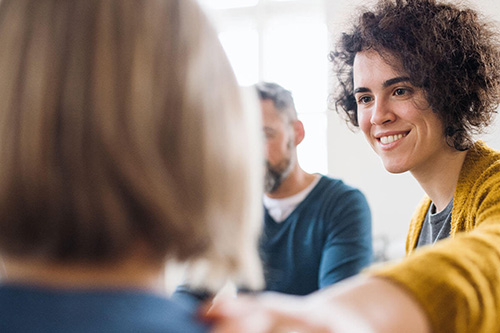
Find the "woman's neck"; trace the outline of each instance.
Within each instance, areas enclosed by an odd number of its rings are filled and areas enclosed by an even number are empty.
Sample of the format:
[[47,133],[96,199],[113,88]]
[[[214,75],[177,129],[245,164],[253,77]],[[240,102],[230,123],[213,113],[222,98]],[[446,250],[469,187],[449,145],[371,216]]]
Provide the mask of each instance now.
[[133,289],[146,290],[161,293],[165,293],[163,269],[162,265],[155,265],[148,263],[148,259],[141,261],[137,261],[136,258],[128,259],[116,264],[57,264],[19,259],[4,258],[6,274],[2,279],[3,282],[16,284],[24,284],[43,287],[63,289]]
[[418,170],[411,170],[412,174],[435,205],[438,212],[443,210],[453,198],[456,187],[459,177],[467,152],[463,151],[452,150],[444,153],[438,159],[434,160],[427,166]]

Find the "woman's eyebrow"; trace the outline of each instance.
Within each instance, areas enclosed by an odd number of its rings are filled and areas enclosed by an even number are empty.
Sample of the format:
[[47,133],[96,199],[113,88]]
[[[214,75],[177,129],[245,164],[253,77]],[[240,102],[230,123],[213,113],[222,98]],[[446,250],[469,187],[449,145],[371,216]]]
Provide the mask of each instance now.
[[382,84],[383,88],[386,88],[397,83],[408,81],[410,81],[410,78],[406,76],[401,76],[403,77],[398,77],[392,78],[388,80],[387,80]]
[[359,88],[354,89],[353,94],[365,92],[369,92],[372,91],[368,88],[363,87],[359,87]]
[[[406,76],[400,76],[402,77],[397,77],[389,79],[383,82],[382,87],[385,88],[386,88],[397,83],[410,81],[410,78]],[[353,90],[353,94],[366,92],[370,92],[371,91],[369,88],[363,87],[359,87]]]

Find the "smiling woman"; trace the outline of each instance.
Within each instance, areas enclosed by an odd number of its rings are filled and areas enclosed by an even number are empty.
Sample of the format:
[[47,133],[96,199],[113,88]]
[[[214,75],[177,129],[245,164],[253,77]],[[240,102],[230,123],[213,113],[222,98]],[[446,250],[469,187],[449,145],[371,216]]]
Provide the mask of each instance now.
[[[381,158],[385,168],[391,173],[399,173],[410,171],[415,178],[423,181],[431,174],[439,175],[439,170],[446,173],[450,170],[441,167],[456,160],[460,165],[463,160],[465,154],[449,146],[443,133],[443,123],[437,113],[433,111],[426,99],[424,90],[413,85],[409,76],[402,68],[398,69],[388,63],[398,63],[386,56],[382,57],[377,51],[369,50],[356,53],[353,66],[354,97],[357,104],[357,117],[358,123],[366,138],[374,150]],[[445,197],[443,203],[445,207],[451,197]],[[441,204],[437,208],[443,208]]]
[[[498,96],[499,65],[495,61],[496,51],[494,42],[498,40],[495,28],[491,23],[483,28],[465,29],[462,24],[474,24],[480,15],[471,9],[465,9],[458,14],[452,11],[443,10],[436,12],[424,5],[416,5],[400,13],[402,3],[392,7],[378,17],[367,14],[360,19],[363,29],[359,28],[352,33],[344,35],[336,52],[331,54],[332,60],[339,66],[337,71],[341,89],[338,92],[338,104],[354,125],[358,126],[356,103],[353,93],[353,73],[350,69],[354,64],[357,51],[372,50],[378,53],[386,64],[410,79],[411,84],[422,89],[429,105],[441,118],[449,144],[459,150],[465,150],[473,144],[472,135],[478,133],[490,124],[496,111]],[[449,24],[435,27],[426,20],[444,22],[449,20]],[[399,27],[399,20],[406,20],[414,23]],[[422,10],[422,17],[415,18],[413,13]],[[379,20],[383,20],[388,26],[378,26]],[[396,27],[403,32],[395,31]]]
[[[335,63],[340,85],[336,100],[339,114],[346,116],[350,123],[361,128],[374,151],[380,156],[387,170],[394,173],[410,171],[426,193],[411,222],[407,239],[407,258],[400,262],[374,268],[362,275],[302,299],[271,295],[218,305],[210,315],[220,320],[220,332],[251,331],[250,325],[259,326],[261,332],[273,332],[282,330],[320,332],[496,332],[500,326],[498,307],[500,303],[500,231],[500,152],[490,148],[483,141],[474,141],[474,135],[488,126],[500,102],[500,31],[474,10],[454,3],[436,0],[380,0],[373,9],[361,8],[353,29],[342,35],[330,57]],[[401,188],[398,193],[405,197],[405,189]]]

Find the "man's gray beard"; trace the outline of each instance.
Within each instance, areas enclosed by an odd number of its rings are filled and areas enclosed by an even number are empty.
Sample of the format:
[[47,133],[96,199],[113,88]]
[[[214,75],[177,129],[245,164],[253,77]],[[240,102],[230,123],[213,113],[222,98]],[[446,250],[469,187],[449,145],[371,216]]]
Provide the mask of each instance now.
[[274,169],[267,161],[266,164],[266,168],[264,188],[265,193],[272,193],[276,191],[280,186],[282,184],[283,180],[287,178],[290,173],[292,169],[292,163],[290,159],[287,162],[286,168],[283,170],[278,170]]
[[277,190],[281,184],[283,179],[281,173],[270,169],[269,163],[267,163],[265,178],[264,189],[265,193],[271,193]]

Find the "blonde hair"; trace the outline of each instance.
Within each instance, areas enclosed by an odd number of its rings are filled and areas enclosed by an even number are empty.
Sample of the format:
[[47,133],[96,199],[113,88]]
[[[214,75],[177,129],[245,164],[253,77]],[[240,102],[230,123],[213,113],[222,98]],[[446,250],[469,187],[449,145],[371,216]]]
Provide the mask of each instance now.
[[208,263],[210,278],[204,281],[215,287],[215,281],[232,275],[238,282],[258,286],[261,281],[256,245],[260,227],[260,200],[262,169],[257,112],[247,110],[233,74],[215,33],[196,4],[189,0],[1,0],[0,5],[0,183],[0,250],[3,255],[59,263],[115,262],[127,255],[132,245],[139,241],[147,245],[154,260],[202,261]]

